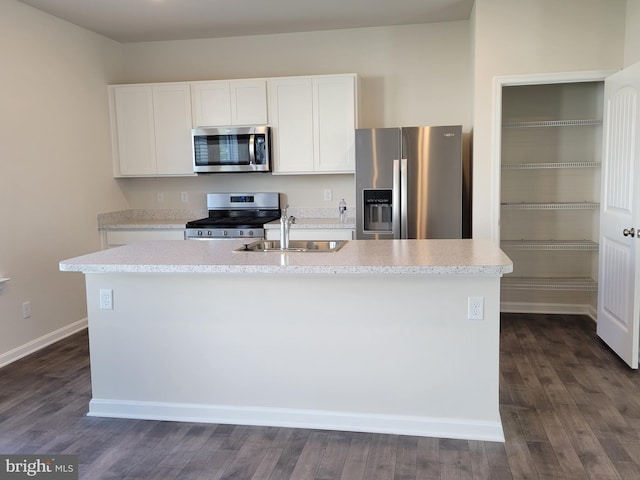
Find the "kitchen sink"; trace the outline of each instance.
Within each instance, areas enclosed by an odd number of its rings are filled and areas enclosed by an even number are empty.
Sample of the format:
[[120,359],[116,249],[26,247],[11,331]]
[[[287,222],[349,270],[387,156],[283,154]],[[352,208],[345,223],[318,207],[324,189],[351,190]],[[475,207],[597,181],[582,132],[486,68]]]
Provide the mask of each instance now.
[[336,252],[346,244],[348,240],[340,240],[336,241],[330,240],[290,240],[288,249],[280,250],[280,240],[260,240],[245,245],[235,251],[266,252]]

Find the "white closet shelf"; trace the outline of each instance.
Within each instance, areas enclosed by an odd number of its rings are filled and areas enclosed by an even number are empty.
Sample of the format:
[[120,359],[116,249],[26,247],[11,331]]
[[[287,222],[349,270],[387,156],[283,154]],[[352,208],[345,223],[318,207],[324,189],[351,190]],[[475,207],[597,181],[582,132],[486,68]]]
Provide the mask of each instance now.
[[540,169],[563,169],[586,168],[594,168],[602,166],[600,162],[554,162],[538,163],[532,162],[534,163],[510,164],[503,164],[502,168],[506,170],[517,170]]
[[592,278],[586,277],[554,278],[524,277],[513,277],[507,276],[502,278],[501,282],[502,288],[513,290],[552,290],[575,291],[597,291],[597,283]]
[[599,247],[598,243],[588,240],[506,240],[501,242],[501,247],[510,250],[546,250],[581,251],[598,251]]
[[552,127],[582,126],[597,126],[602,125],[602,120],[598,119],[577,119],[575,120],[560,120],[538,121],[507,122],[503,124],[503,128],[529,128]]
[[518,203],[502,203],[501,206],[506,209],[529,210],[594,210],[599,209],[599,203],[591,202],[560,202],[542,203],[520,202]]

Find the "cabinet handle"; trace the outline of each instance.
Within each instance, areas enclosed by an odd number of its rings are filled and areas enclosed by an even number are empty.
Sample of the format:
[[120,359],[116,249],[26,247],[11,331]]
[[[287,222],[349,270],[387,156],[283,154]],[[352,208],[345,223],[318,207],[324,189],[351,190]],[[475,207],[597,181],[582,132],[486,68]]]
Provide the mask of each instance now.
[[633,228],[629,229],[625,229],[623,230],[623,234],[625,237],[628,236],[634,237],[635,235],[635,229]]

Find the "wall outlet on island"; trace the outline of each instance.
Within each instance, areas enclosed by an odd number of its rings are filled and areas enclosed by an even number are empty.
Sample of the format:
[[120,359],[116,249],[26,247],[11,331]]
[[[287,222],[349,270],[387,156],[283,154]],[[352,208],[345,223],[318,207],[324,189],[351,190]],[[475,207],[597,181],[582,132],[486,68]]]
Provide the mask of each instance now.
[[484,320],[484,297],[468,297],[468,320]]
[[100,289],[100,309],[113,310],[113,289]]

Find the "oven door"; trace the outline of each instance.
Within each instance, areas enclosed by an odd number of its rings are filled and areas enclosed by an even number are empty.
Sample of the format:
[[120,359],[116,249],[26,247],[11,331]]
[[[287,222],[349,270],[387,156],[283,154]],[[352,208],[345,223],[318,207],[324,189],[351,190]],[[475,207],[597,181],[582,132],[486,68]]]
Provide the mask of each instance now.
[[269,138],[270,136],[269,127],[205,127],[192,130],[194,166],[194,172],[198,173],[235,172],[270,172]]

